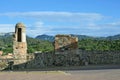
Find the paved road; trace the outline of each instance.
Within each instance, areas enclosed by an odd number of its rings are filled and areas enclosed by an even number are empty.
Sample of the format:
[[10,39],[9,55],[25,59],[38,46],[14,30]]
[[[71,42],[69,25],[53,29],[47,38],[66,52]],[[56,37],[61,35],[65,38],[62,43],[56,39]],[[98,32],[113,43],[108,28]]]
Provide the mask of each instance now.
[[20,71],[22,72],[0,72],[0,80],[120,80],[120,69],[108,69],[106,70],[80,70],[64,71],[32,71],[28,72],[22,71],[24,72]]

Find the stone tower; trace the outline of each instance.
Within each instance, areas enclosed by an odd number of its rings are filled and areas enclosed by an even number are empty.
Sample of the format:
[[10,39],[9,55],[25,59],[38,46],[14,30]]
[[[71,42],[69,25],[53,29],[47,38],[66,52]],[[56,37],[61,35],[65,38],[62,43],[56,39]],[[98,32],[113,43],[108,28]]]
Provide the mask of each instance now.
[[14,63],[16,65],[24,63],[27,61],[27,49],[26,36],[26,28],[24,24],[22,23],[17,23],[15,27],[15,30],[13,44],[13,51],[15,60]]

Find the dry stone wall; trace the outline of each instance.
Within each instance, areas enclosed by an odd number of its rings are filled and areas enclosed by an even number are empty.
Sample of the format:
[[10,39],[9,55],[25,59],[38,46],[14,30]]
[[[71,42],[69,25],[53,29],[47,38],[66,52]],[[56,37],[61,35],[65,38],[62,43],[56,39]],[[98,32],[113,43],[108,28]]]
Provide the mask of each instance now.
[[120,64],[120,51],[103,51],[105,52],[99,51],[87,51],[77,50],[77,53],[73,53],[74,51],[63,52],[65,53],[63,54],[64,53],[60,54],[55,54],[54,52],[44,53],[38,53],[32,54],[27,56],[27,62],[22,64],[16,65],[14,66],[9,64],[9,62],[11,61],[7,60],[10,61],[8,62],[5,60],[0,60],[0,63],[3,63],[1,64],[0,65],[1,66],[0,69],[4,69],[3,65],[4,66],[6,67],[7,64],[9,70],[10,69],[29,69],[33,68],[31,69],[45,68],[50,67],[54,67],[58,66],[58,67],[62,66],[62,67],[66,66],[64,67],[75,66],[90,65],[110,64]]
[[68,53],[64,54],[55,54],[51,52],[52,53],[38,53],[31,56],[34,56],[34,59],[33,59],[28,62],[27,63],[27,68],[42,68],[46,67],[59,66],[75,66],[88,65],[95,64],[93,65],[104,64],[120,64],[120,52],[118,51],[106,51],[102,52],[98,51],[83,51],[79,50],[79,54],[72,54]]

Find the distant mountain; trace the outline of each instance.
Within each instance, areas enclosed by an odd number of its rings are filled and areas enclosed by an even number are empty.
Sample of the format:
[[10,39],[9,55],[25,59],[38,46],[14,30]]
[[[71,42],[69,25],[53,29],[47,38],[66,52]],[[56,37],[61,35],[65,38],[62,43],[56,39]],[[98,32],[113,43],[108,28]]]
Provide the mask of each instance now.
[[49,36],[51,35],[42,34],[44,35],[39,35],[35,38],[38,39],[43,40],[47,40],[53,42],[54,40],[54,36]]
[[105,39],[112,40],[120,40],[120,34],[112,36],[105,37],[107,38]]
[[0,36],[4,36],[6,34],[4,33],[0,33]]
[[[38,39],[43,40],[47,40],[53,42],[55,37],[56,36],[51,36],[43,34],[44,35],[39,35],[35,38]],[[79,35],[69,34],[74,37],[76,37],[74,36],[78,37],[79,40],[84,39],[95,39],[95,37],[88,36],[84,35]]]
[[[56,36],[52,36],[44,34],[43,35],[39,35],[35,38],[38,39],[43,40],[47,40],[53,42],[55,37]],[[74,37],[76,37],[74,36],[78,37],[79,40],[84,39],[94,39],[94,37],[83,35],[79,35],[69,34]]]
[[[91,39],[104,40],[120,40],[120,34],[114,35],[115,36],[102,37],[96,37],[84,35],[79,35],[71,34],[69,35],[78,37],[79,40],[84,39]],[[54,41],[54,36],[43,34],[44,35],[39,35],[35,37],[35,39],[46,40],[52,42]],[[0,33],[0,37],[8,37],[13,35],[14,33],[15,32],[10,32],[8,33]]]
[[84,39],[95,39],[95,37],[84,35],[79,35],[69,34],[74,37],[78,37],[79,40]]
[[[84,35],[79,35],[71,34],[69,35],[76,37],[74,36],[78,37],[79,40],[84,39],[91,39],[104,40],[120,40],[120,34],[112,36],[104,37],[95,37]],[[37,39],[44,40],[52,41],[53,43],[54,39],[54,36],[51,36],[43,34],[44,35],[39,35],[35,38]]]
[[[120,34],[114,35],[115,36],[102,37],[95,37],[84,35],[79,35],[71,34],[69,35],[76,37],[74,36],[78,37],[79,40],[84,39],[91,39],[104,40],[120,40]],[[36,37],[35,38],[35,39],[46,40],[52,42],[54,41],[55,36],[54,36],[43,34],[44,35],[39,35]],[[14,33],[15,32],[10,32],[8,33],[0,33],[0,37],[8,37],[13,35]]]
[[7,33],[0,33],[0,36],[11,36],[15,33],[14,32],[11,32]]

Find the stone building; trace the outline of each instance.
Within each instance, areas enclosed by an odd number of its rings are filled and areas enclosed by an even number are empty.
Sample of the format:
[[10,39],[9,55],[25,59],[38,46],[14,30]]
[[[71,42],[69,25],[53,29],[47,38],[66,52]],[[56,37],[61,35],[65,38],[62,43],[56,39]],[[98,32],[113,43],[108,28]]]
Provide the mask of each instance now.
[[61,52],[74,50],[78,49],[78,38],[77,37],[73,37],[70,35],[56,35],[55,37],[55,41],[54,45],[55,49],[55,52]]
[[17,23],[15,27],[15,31],[13,41],[13,46],[14,60],[14,64],[16,65],[24,63],[27,61],[27,49],[26,36],[26,28],[24,24],[22,23]]

